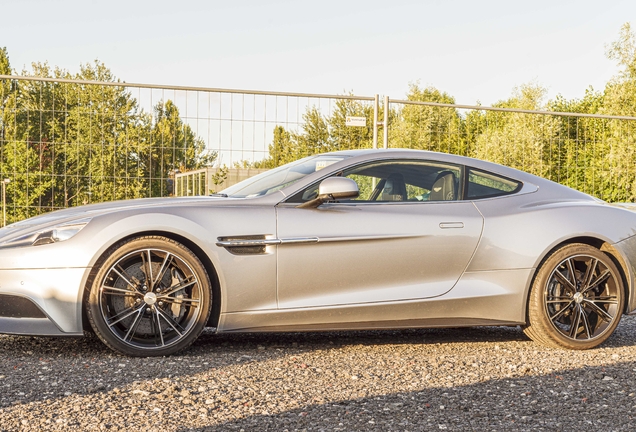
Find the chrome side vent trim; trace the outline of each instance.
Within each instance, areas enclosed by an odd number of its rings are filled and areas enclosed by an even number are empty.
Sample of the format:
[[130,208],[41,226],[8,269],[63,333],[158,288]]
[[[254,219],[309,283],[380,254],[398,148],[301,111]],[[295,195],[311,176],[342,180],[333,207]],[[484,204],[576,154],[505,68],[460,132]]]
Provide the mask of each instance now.
[[249,236],[236,236],[218,237],[215,245],[226,248],[229,252],[236,255],[257,254],[264,254],[266,250],[266,246],[290,244],[315,243],[319,242],[318,237],[304,237],[279,239],[277,238],[266,238],[268,235],[253,235]]
[[265,254],[267,245],[273,240],[278,244],[279,240],[271,239],[266,239],[266,235],[248,235],[246,236],[236,236],[218,237],[216,244],[217,246],[226,248],[231,253],[235,255],[254,255]]

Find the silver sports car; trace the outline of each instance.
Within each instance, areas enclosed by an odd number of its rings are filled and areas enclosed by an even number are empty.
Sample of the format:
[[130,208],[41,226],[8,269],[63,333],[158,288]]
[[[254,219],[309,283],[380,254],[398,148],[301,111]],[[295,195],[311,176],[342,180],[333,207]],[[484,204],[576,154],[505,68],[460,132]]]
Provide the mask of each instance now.
[[0,230],[0,333],[32,335],[81,335],[92,330],[111,349],[131,356],[158,356],[172,354],[189,346],[207,325],[218,332],[299,331],[492,325],[521,326],[529,337],[545,345],[575,349],[593,348],[611,336],[623,313],[635,312],[636,213],[535,176],[492,163],[440,153],[405,150],[362,150],[330,153],[309,157],[250,178],[213,196],[135,200],[91,205],[54,212],[16,223]]

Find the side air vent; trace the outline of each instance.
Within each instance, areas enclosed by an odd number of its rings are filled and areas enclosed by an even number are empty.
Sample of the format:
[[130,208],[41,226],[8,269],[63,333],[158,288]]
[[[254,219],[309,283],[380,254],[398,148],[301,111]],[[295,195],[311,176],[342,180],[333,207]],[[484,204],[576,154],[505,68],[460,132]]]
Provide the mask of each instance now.
[[245,236],[237,236],[217,237],[217,246],[226,248],[229,252],[235,255],[253,255],[264,254],[266,251],[266,246],[272,244],[278,244],[280,241],[273,239],[266,239],[266,235],[247,235]]

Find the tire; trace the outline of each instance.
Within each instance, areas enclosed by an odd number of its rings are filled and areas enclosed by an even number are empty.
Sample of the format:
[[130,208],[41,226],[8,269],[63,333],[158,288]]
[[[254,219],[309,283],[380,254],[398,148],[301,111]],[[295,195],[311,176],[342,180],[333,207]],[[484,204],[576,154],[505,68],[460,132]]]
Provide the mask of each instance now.
[[107,251],[96,266],[97,272],[88,287],[89,291],[85,304],[88,319],[97,336],[110,348],[124,355],[143,357],[171,355],[190,346],[203,330],[210,314],[212,299],[211,283],[202,263],[186,246],[165,237],[152,236],[135,238],[121,242]]
[[618,325],[624,309],[625,291],[621,273],[608,255],[591,246],[583,244],[570,244],[558,249],[543,262],[539,269],[531,288],[528,306],[528,323],[523,330],[532,340],[547,346],[579,350],[594,348],[608,339]]

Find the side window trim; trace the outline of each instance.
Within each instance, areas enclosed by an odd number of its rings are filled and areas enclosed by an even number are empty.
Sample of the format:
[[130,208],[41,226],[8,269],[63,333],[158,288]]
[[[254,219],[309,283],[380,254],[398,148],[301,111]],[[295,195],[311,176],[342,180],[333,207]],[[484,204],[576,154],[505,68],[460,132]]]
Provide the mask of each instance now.
[[[495,198],[504,196],[517,194],[519,192],[523,189],[524,183],[521,181],[502,175],[485,170],[466,166],[464,166],[464,200],[472,201],[486,199]],[[470,180],[470,176],[471,172],[480,173],[518,184],[512,191],[503,191],[480,196],[471,197],[469,196]]]
[[319,185],[324,179],[336,175],[342,175],[348,171],[352,171],[359,168],[376,163],[407,163],[436,165],[453,167],[459,171],[458,175],[461,177],[461,181],[457,182],[456,198],[452,200],[414,201],[390,201],[342,200],[339,204],[352,204],[354,205],[371,204],[375,205],[380,204],[413,204],[449,202],[456,202],[465,200],[464,196],[466,193],[466,166],[462,164],[445,162],[432,159],[400,159],[388,160],[380,158],[381,159],[368,160],[347,168],[336,173],[333,173],[321,179],[302,189],[296,191],[279,204],[297,204],[301,201],[290,201],[301,193],[312,187]]

